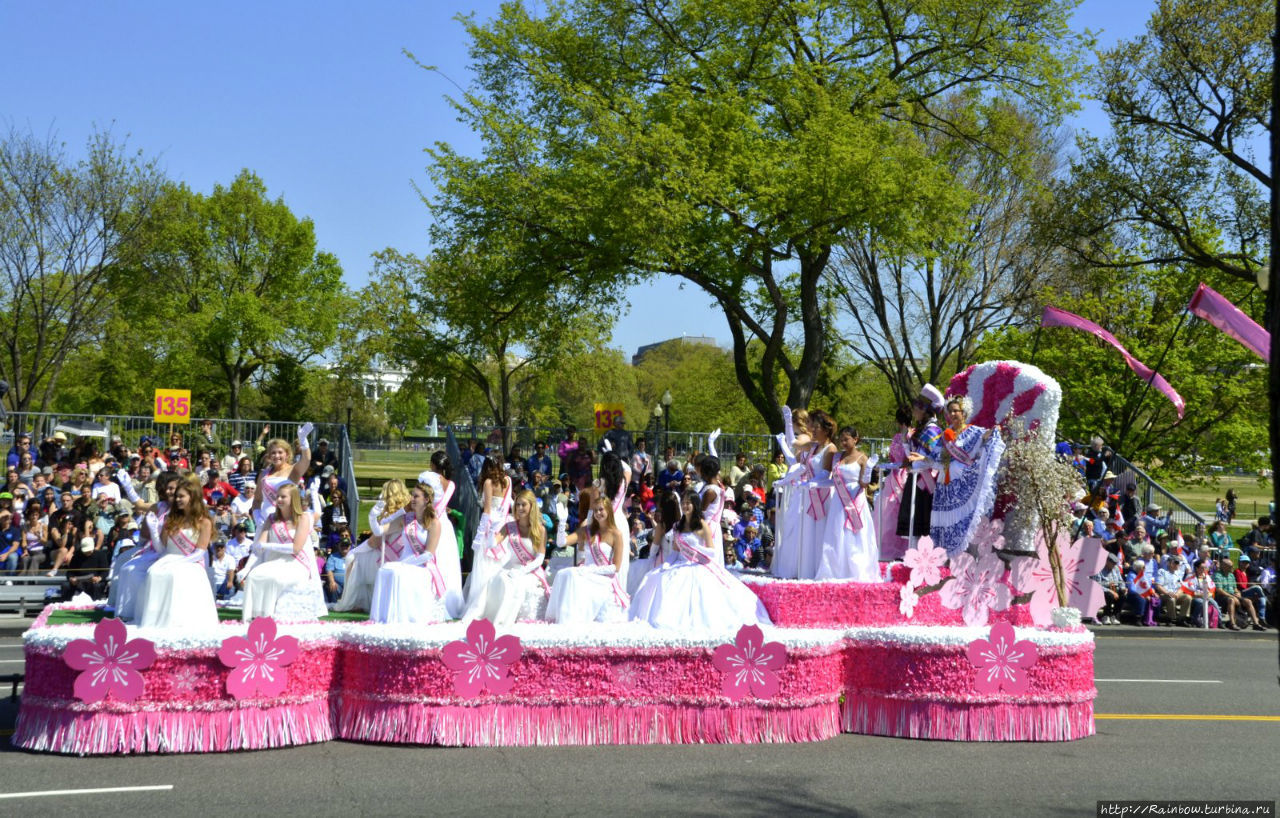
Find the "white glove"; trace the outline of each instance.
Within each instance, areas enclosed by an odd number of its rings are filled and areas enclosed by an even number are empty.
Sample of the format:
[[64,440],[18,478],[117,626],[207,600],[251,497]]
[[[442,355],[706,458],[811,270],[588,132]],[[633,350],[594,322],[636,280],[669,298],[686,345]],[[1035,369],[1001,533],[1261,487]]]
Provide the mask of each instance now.
[[379,499],[370,511],[368,519],[372,536],[381,536],[384,531],[380,522],[382,512],[385,508],[385,500]]
[[314,425],[310,422],[306,422],[298,429],[297,438],[299,451],[305,449],[309,450],[308,437],[310,433],[314,430]]
[[795,436],[792,412],[790,406],[784,405],[781,410],[784,423],[784,433],[786,446],[790,447],[794,445]]
[[601,445],[603,452],[611,452],[613,449],[611,442],[607,437],[602,438]]
[[874,455],[869,457],[862,470],[861,478],[861,482],[866,483],[870,483],[872,475],[872,472],[878,462],[878,456]]
[[796,461],[795,456],[784,434],[780,433],[774,437],[778,443],[781,450],[788,465],[794,465]]
[[721,429],[717,427],[708,437],[708,452],[710,456],[719,458],[715,445],[715,443],[721,433]]
[[564,521],[562,518],[557,525],[555,536],[555,544],[557,548],[564,548],[567,544],[567,534]]
[[125,495],[131,502],[136,503],[140,502],[140,498],[135,489],[127,470],[122,468],[117,471],[115,475]]

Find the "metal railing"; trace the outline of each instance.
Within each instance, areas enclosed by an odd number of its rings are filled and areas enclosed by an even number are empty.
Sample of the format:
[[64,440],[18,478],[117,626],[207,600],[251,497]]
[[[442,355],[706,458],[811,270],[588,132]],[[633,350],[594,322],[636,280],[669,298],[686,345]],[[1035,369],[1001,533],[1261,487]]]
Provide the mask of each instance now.
[[1117,476],[1115,487],[1119,494],[1123,495],[1129,485],[1136,485],[1142,509],[1154,501],[1172,514],[1173,522],[1181,528],[1191,530],[1198,524],[1204,524],[1207,518],[1194,510],[1141,469],[1116,453],[1112,461],[1112,470]]
[[[182,433],[183,445],[193,455],[206,446],[197,422],[189,425],[156,423],[151,416],[41,412],[11,413],[9,420],[10,440],[13,431],[31,435],[34,449],[60,425],[69,421],[79,421],[102,425],[105,436],[100,447],[103,452],[108,451],[114,438],[118,437],[122,445],[132,450],[137,449],[143,437],[149,437],[157,448],[166,448],[174,431]],[[212,423],[211,433],[217,438],[221,456],[236,439],[243,443],[245,454],[257,461],[258,457],[253,447],[266,426],[270,428],[268,437],[294,441],[303,422],[254,419],[208,418]],[[313,447],[321,439],[327,439],[338,460],[338,473],[347,487],[348,518],[355,529],[360,503],[356,486],[351,445],[344,425],[337,423],[317,423],[311,437]]]

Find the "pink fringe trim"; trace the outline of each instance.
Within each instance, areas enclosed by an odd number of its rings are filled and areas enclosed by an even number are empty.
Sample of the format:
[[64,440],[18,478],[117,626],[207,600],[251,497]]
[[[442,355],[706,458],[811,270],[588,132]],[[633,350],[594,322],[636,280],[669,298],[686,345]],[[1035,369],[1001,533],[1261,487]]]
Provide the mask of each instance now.
[[346,740],[452,746],[529,746],[655,744],[808,742],[829,739],[840,733],[840,706],[834,702],[800,707],[781,708],[719,705],[600,705],[480,703],[476,706],[440,705],[355,700],[345,695],[338,703],[338,736]]
[[844,732],[904,738],[961,741],[1070,741],[1095,734],[1092,701],[1066,704],[963,704],[944,702],[924,702],[863,695],[852,695],[842,705],[842,728]]
[[210,711],[140,711],[128,713],[95,712],[37,705],[24,700],[15,728],[13,745],[29,750],[82,755],[207,752],[266,749],[329,741],[334,738],[330,703],[327,696],[303,703],[263,707],[248,706],[232,710]]

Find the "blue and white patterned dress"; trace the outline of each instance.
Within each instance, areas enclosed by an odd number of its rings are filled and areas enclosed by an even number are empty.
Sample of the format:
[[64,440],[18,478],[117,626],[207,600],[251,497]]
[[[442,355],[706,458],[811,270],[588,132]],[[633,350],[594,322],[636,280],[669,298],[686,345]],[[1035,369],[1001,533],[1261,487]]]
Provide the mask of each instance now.
[[984,441],[985,428],[968,426],[958,433],[955,441],[943,443],[942,461],[936,464],[938,475],[933,497],[930,536],[935,546],[943,548],[950,557],[968,549],[979,520],[990,516],[994,503],[996,474],[1005,445],[997,429],[989,440]]

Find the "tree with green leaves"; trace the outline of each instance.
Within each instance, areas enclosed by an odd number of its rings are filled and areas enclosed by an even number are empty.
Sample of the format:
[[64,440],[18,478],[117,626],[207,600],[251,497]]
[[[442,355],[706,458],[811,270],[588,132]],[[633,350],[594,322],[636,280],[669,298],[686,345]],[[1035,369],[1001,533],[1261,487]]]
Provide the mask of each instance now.
[[[698,287],[728,321],[737,384],[770,429],[781,428],[781,405],[806,406],[831,346],[822,295],[823,278],[839,240],[848,233],[873,232],[891,241],[956,228],[970,197],[945,164],[927,150],[923,136],[936,132],[981,144],[983,116],[951,118],[944,100],[960,97],[976,111],[1014,101],[1052,122],[1068,107],[1082,39],[1066,25],[1072,0],[940,0],[926,4],[898,0],[680,0],[561,0],[537,15],[521,2],[507,3],[488,24],[466,20],[478,81],[457,104],[461,116],[484,140],[484,156],[470,159],[441,144],[435,150],[436,218],[480,236],[496,228],[534,231],[556,249],[568,272],[596,287],[668,275]],[[761,345],[758,360],[748,352],[752,342]]]
[[[1011,107],[986,111],[984,146],[940,135],[927,135],[925,141],[971,196],[959,232],[929,232],[907,241],[868,231],[848,234],[829,270],[834,296],[843,306],[840,336],[846,347],[864,363],[880,372],[898,404],[908,404],[923,383],[945,384],[954,373],[974,363],[975,346],[987,331],[1007,325],[1032,311],[1040,291],[1059,271],[1060,253],[1036,234],[1033,214],[1045,201],[1049,184],[1058,170],[1061,139],[1041,122]],[[952,100],[954,119],[974,115],[961,100]],[[892,426],[892,412],[885,420]]]
[[1106,138],[1084,135],[1079,140],[1079,157],[1054,196],[1055,205],[1044,220],[1053,239],[1093,267],[1123,270],[1150,264],[1189,264],[1252,283],[1269,257],[1268,207],[1274,186],[1264,146],[1271,133],[1272,38],[1277,18],[1272,0],[1160,0],[1144,34],[1100,54],[1093,85],[1113,132]]
[[1047,294],[1049,302],[1091,319],[1116,335],[1137,358],[1158,369],[1186,402],[1185,416],[1180,420],[1171,402],[1131,371],[1113,348],[1080,331],[1062,328],[1035,330],[1008,329],[985,336],[978,350],[979,359],[1014,359],[1032,362],[1061,383],[1064,395],[1058,429],[1059,437],[1084,441],[1097,433],[1120,454],[1166,475],[1201,473],[1205,464],[1262,468],[1269,407],[1266,397],[1266,370],[1253,355],[1206,322],[1184,319],[1183,309],[1202,276],[1228,297],[1244,300],[1253,286],[1216,272],[1170,266],[1137,268],[1120,277],[1107,270],[1093,270],[1091,282],[1079,284],[1078,289]]
[[[217,185],[209,195],[193,192],[184,185],[169,186],[147,222],[145,235],[115,285],[133,314],[148,316],[155,331],[153,337],[174,353],[184,350],[214,369],[232,418],[240,418],[242,393],[252,378],[287,359],[301,365],[326,350],[337,335],[339,316],[346,312],[347,296],[336,256],[316,249],[314,225],[309,218],[297,218],[281,198],[270,200],[265,183],[255,174],[244,169],[229,186]],[[212,399],[222,391],[208,384],[197,384]],[[158,283],[153,287],[137,286],[143,279]]]
[[131,152],[107,132],[96,132],[89,138],[83,158],[73,161],[53,135],[43,139],[11,128],[0,140],[0,301],[0,377],[9,383],[8,403],[16,412],[49,410],[57,390],[62,367],[74,350],[106,339],[105,327],[115,308],[107,278],[137,237],[160,194],[163,179],[153,161]]
[[554,359],[573,356],[600,343],[612,320],[601,308],[603,301],[556,283],[553,270],[538,267],[530,255],[514,254],[496,235],[467,249],[439,250],[426,259],[388,249],[376,254],[374,270],[360,297],[363,308],[366,350],[408,368],[416,379],[439,378],[467,381],[480,392],[496,425],[505,429],[515,424],[515,399]]

